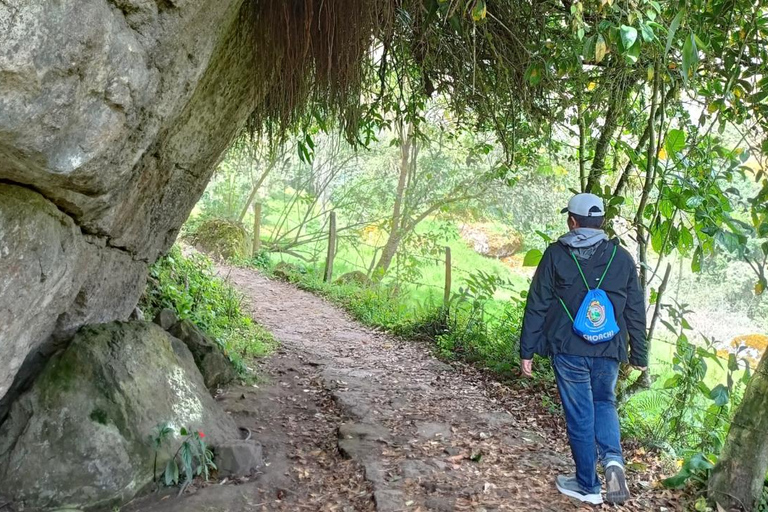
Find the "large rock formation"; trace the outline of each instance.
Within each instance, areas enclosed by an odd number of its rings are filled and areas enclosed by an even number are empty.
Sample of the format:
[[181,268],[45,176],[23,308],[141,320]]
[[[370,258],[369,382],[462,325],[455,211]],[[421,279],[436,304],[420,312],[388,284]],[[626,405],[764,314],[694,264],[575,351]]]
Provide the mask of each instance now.
[[252,52],[241,12],[243,0],[5,0],[0,3],[0,355],[0,421],[12,399],[26,387],[48,357],[82,325],[127,318],[135,306],[143,285],[147,265],[174,241],[178,229],[201,194],[217,160],[253,108],[256,92],[251,76]]
[[[113,323],[80,329],[66,350],[51,359],[32,387],[14,402],[7,420],[0,428],[0,495],[12,499],[20,510],[47,510],[61,507],[80,508],[103,507],[124,502],[152,482],[154,453],[151,437],[160,423],[204,432],[208,441],[215,446],[239,441],[239,433],[232,419],[220,409],[208,393],[191,353],[181,341],[170,336],[157,325],[145,322]],[[175,436],[159,453],[158,466],[161,471],[182,440]]]

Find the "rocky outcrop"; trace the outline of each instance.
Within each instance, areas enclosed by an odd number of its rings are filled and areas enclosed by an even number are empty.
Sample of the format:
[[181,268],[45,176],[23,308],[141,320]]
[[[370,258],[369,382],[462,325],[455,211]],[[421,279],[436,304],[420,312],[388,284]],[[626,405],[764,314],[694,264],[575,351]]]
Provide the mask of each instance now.
[[521,249],[523,244],[523,240],[520,234],[510,230],[505,233],[499,233],[495,231],[493,226],[489,226],[481,224],[465,224],[460,227],[459,231],[460,235],[474,251],[481,255],[499,259],[505,258],[513,255]]
[[241,11],[243,0],[64,0],[52,3],[44,0],[7,0],[0,2],[0,277],[0,417],[1,421],[12,398],[26,387],[48,357],[82,325],[128,318],[142,290],[147,266],[172,244],[180,226],[201,194],[218,159],[254,107],[257,93],[251,75],[253,53]]
[[184,343],[191,352],[197,366],[203,377],[206,387],[213,391],[232,382],[237,378],[237,374],[229,358],[221,345],[212,339],[193,323],[188,320],[179,320],[174,311],[165,308],[156,313],[153,323],[159,326]]
[[[15,377],[17,389],[26,385],[62,340],[66,340],[80,325],[127,318],[133,309],[143,284],[146,265],[135,260],[126,252],[108,248],[101,239],[83,234],[71,217],[63,213],[39,194],[28,189],[0,183],[0,301],[0,358],[4,363],[0,368],[0,397],[10,389]],[[0,420],[7,409],[7,400],[0,400]],[[113,293],[118,288],[122,293]]]
[[[51,359],[30,390],[15,401],[7,420],[0,429],[0,495],[12,499],[19,510],[104,507],[123,502],[152,482],[154,452],[151,437],[158,425],[166,422],[174,427],[203,431],[208,442],[214,446],[231,444],[239,439],[239,433],[232,419],[220,409],[208,393],[191,353],[182,342],[170,336],[157,325],[145,322],[113,323],[81,329],[65,351]],[[174,437],[160,452],[157,467],[162,468],[181,442]]]

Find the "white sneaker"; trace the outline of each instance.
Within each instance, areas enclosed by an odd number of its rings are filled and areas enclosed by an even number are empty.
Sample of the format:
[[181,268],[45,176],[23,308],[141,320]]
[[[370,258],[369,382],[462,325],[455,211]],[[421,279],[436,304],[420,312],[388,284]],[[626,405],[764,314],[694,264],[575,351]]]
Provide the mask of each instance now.
[[606,502],[613,504],[622,504],[630,498],[630,493],[627,486],[624,468],[619,462],[611,461],[605,467],[605,475],[607,491],[606,494]]
[[595,505],[599,505],[603,503],[603,499],[599,493],[595,494],[587,493],[581,489],[575,477],[560,475],[556,479],[556,486],[559,492],[565,495],[576,499],[583,502]]

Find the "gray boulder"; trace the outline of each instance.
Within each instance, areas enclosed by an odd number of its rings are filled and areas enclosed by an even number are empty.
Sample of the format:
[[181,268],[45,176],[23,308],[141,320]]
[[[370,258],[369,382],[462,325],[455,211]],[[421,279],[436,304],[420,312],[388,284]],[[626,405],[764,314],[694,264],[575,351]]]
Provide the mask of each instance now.
[[181,320],[171,327],[169,331],[171,335],[185,343],[194,357],[195,362],[203,377],[206,386],[212,390],[230,383],[236,379],[237,375],[229,359],[223,352],[221,347],[194,324],[187,320]]
[[176,314],[172,309],[164,308],[157,313],[154,318],[153,322],[158,325],[165,330],[168,331],[178,322],[178,318]]
[[[183,427],[204,432],[209,443],[214,447],[238,440],[240,435],[232,419],[218,407],[207,391],[193,358],[187,347],[154,324],[144,322],[116,323],[82,328],[65,351],[51,359],[30,390],[14,403],[7,420],[0,428],[0,494],[13,500],[19,510],[38,510],[62,507],[77,508],[106,507],[126,501],[152,482],[153,449],[150,438],[159,423],[167,422],[177,428]],[[160,453],[158,467],[162,468],[181,440],[171,439]]]
[[242,440],[223,444],[216,448],[216,463],[219,475],[224,477],[235,475],[248,475],[262,467],[263,463],[262,446],[254,441],[248,441]]
[[0,277],[0,400],[0,419],[19,392],[27,387],[49,356],[82,325],[128,319],[143,289],[147,266],[171,246],[179,229],[203,191],[218,160],[253,109],[263,83],[253,78],[254,56],[249,47],[250,24],[245,22],[244,0],[61,0],[0,0]]

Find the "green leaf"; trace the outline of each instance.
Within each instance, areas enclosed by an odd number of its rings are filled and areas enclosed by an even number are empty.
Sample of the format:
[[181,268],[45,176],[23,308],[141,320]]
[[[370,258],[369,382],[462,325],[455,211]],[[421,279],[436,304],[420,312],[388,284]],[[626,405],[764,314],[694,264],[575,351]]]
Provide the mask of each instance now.
[[485,0],[476,0],[475,4],[472,10],[472,17],[475,22],[478,22],[486,18],[487,10]]
[[690,457],[685,463],[684,466],[689,470],[699,471],[704,470],[709,470],[714,468],[714,464],[702,453],[698,453]]
[[681,471],[676,475],[662,480],[663,485],[668,488],[675,489],[682,488],[690,477],[689,471],[685,469],[681,469]]
[[539,84],[542,80],[543,76],[543,66],[539,63],[533,63],[527,70],[524,77],[531,85],[535,86]]
[[698,66],[698,51],[693,32],[685,39],[682,54],[682,68],[683,78],[686,82],[696,70]]
[[181,447],[180,451],[180,455],[182,460],[182,464],[186,477],[186,481],[191,481],[193,477],[194,468],[193,467],[193,450],[192,445],[188,442],[184,442]]
[[626,60],[631,64],[636,63],[639,58],[641,46],[640,42],[638,40],[633,46],[629,48],[625,55]]
[[714,401],[716,405],[721,407],[726,405],[729,401],[729,393],[727,388],[723,384],[719,384],[713,388],[710,393],[710,398]]
[[600,63],[606,55],[607,51],[607,46],[605,41],[602,35],[598,33],[597,38],[595,45],[595,62]]
[[740,252],[743,248],[740,237],[736,234],[729,231],[721,230],[716,234],[715,239],[728,251],[734,253]]
[[677,14],[673,20],[670,26],[668,33],[666,45],[664,55],[668,56],[676,33],[679,27],[683,17],[685,13],[685,9],[681,9]]
[[684,131],[680,129],[673,129],[669,131],[665,140],[665,148],[668,154],[672,155],[682,151],[685,147],[686,139],[686,135]]
[[[583,47],[582,51],[582,55],[584,59],[588,61],[592,59],[594,54],[595,48],[595,42],[596,38],[594,35],[584,39]],[[766,153],[768,154],[768,139],[766,139],[767,145]]]
[[683,226],[679,232],[678,248],[685,252],[689,251],[693,246],[693,236],[691,232],[688,228]]
[[621,205],[625,203],[625,197],[621,196],[615,196],[610,199],[609,204],[610,205]]
[[728,368],[731,372],[739,370],[738,369],[738,361],[734,353],[729,353]]
[[674,207],[671,201],[664,199],[659,202],[659,211],[663,217],[668,219],[672,217],[674,213]]
[[637,41],[638,33],[637,29],[633,27],[625,25],[621,25],[620,30],[620,35],[622,44],[625,50],[630,49],[635,43]]
[[542,258],[543,254],[540,250],[536,249],[532,249],[525,254],[523,262],[523,266],[527,266],[529,267],[538,265]]
[[768,89],[765,89],[749,96],[748,101],[751,103],[758,103],[763,102],[767,97],[768,99]]
[[697,246],[694,252],[691,263],[691,269],[694,273],[701,272],[702,260],[703,255],[701,246]]
[[180,431],[180,435],[183,436],[187,436],[188,434],[188,432],[186,428],[185,427],[181,427]]
[[179,480],[179,469],[175,459],[170,459],[166,465],[164,476],[165,486],[171,486],[177,484]]
[[695,195],[691,197],[686,201],[686,206],[690,208],[697,208],[702,205],[705,201],[704,197],[697,195]]
[[640,24],[641,33],[642,37],[645,42],[653,42],[656,38],[656,37],[651,27],[644,23]]
[[664,389],[670,389],[676,387],[682,378],[680,374],[675,374],[674,376],[668,379],[665,382],[663,386]]

